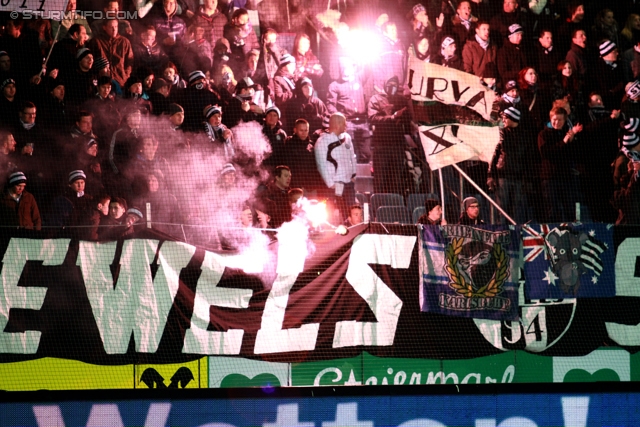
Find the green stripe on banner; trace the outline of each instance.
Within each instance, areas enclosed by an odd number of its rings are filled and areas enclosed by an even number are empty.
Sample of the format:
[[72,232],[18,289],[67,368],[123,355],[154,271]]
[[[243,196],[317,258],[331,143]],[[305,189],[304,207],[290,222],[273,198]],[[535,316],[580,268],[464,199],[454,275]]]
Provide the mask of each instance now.
[[433,384],[542,383],[565,383],[572,382],[589,383],[605,381],[640,381],[640,352],[632,355],[621,349],[602,348],[580,357],[551,357],[535,355],[519,350],[470,359],[448,360],[377,357],[365,352],[356,357],[304,363],[278,363],[240,358],[210,357],[179,364],[100,366],[65,359],[45,358],[30,361],[0,364],[0,389],[8,391],[118,389],[145,388],[215,388],[301,386],[328,386]]

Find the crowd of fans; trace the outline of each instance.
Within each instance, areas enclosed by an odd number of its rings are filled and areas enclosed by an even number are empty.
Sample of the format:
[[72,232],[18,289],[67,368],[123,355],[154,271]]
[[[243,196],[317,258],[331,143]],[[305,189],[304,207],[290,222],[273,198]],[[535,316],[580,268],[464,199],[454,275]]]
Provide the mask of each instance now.
[[[202,4],[183,0],[102,1],[104,19],[87,22],[70,0],[64,20],[7,18],[0,39],[0,174],[4,188],[0,205],[0,225],[33,229],[52,226],[49,232],[96,240],[123,237],[147,219],[160,231],[206,244],[230,246],[220,228],[247,227],[277,228],[295,213],[293,202],[302,197],[332,200],[348,226],[362,217],[362,209],[354,208],[356,193],[354,185],[357,167],[373,170],[374,192],[425,192],[428,179],[416,175],[411,154],[420,153],[407,79],[409,57],[470,73],[499,94],[492,116],[501,123],[501,139],[491,163],[465,162],[464,169],[519,223],[575,220],[575,203],[581,203],[583,220],[625,223],[640,223],[640,198],[637,181],[640,157],[640,4],[632,0],[621,0],[607,9],[597,1],[530,0],[386,1],[331,0],[328,10],[298,19],[312,1],[286,1],[288,28],[265,28],[269,0],[261,2],[202,0]],[[354,46],[348,42],[355,27],[368,29],[366,45]],[[439,202],[429,199],[424,223],[438,223]],[[475,199],[465,200],[462,216],[479,207]],[[135,12],[136,20],[114,19],[123,10]],[[375,58],[365,61],[353,50],[373,51]],[[223,212],[227,219],[217,223],[211,217]],[[202,232],[205,225],[214,225],[218,233]]]

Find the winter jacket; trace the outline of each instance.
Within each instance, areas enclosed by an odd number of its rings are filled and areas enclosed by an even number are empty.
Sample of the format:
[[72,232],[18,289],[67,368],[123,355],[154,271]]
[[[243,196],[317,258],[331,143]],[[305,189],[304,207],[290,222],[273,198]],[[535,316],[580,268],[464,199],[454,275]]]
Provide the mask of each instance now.
[[40,230],[42,225],[40,213],[35,199],[31,193],[24,190],[18,202],[9,195],[8,191],[5,191],[0,200],[0,224],[4,226],[12,226]]
[[479,77],[481,77],[484,71],[486,64],[491,62],[496,63],[497,59],[497,49],[491,42],[486,50],[482,48],[478,42],[475,40],[469,40],[465,45],[462,52],[463,66],[465,72],[473,74]]
[[527,178],[526,167],[531,160],[531,150],[528,146],[520,128],[509,128],[507,127],[500,130],[500,141],[497,145],[493,156],[489,166],[488,175],[495,179],[505,178],[515,180],[523,180]]
[[202,7],[196,14],[193,20],[195,24],[202,27],[205,31],[204,37],[210,44],[213,47],[218,39],[223,38],[224,26],[227,24],[228,20],[226,16],[218,10],[213,14],[209,16],[204,13],[203,14]]
[[114,38],[111,38],[105,34],[101,34],[89,41],[89,47],[95,58],[102,57],[106,58],[109,62],[111,70],[111,77],[115,80],[123,87],[130,76],[134,62],[134,54],[129,40],[122,36],[118,35]]
[[329,114],[339,112],[345,115],[348,121],[358,117],[362,118],[366,117],[367,112],[365,102],[363,87],[359,80],[356,79],[352,81],[334,81],[329,86],[326,98],[326,104]]
[[521,45],[516,45],[507,40],[499,50],[498,52],[497,61],[498,70],[503,83],[505,83],[511,80],[518,81],[518,73],[527,66],[527,62],[524,51]]
[[325,133],[319,138],[314,147],[314,151],[317,167],[327,187],[330,188],[334,187],[336,183],[349,183],[356,173],[356,159],[352,141],[348,134],[341,135],[344,139],[341,141],[338,136],[332,133]]

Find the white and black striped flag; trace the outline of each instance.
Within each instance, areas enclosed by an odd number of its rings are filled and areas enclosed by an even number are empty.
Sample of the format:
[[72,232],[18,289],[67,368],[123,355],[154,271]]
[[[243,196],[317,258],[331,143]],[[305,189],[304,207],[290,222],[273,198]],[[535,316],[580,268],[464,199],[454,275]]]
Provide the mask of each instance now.
[[598,277],[603,272],[603,263],[600,256],[607,248],[605,244],[591,237],[582,245],[582,251],[580,258],[586,268],[588,268],[594,272]]

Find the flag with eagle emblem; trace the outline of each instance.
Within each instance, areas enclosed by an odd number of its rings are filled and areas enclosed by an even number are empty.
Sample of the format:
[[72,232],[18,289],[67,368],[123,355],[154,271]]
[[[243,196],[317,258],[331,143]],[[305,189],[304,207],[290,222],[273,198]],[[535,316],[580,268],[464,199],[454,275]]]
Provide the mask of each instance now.
[[448,225],[444,226],[423,226],[421,231],[420,260],[420,303],[422,311],[426,311],[457,316],[498,320],[515,320],[518,316],[518,283],[520,276],[522,254],[521,247],[520,228],[511,226],[491,226],[473,227],[461,225]]

